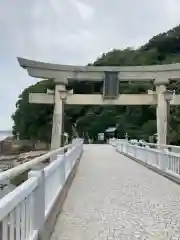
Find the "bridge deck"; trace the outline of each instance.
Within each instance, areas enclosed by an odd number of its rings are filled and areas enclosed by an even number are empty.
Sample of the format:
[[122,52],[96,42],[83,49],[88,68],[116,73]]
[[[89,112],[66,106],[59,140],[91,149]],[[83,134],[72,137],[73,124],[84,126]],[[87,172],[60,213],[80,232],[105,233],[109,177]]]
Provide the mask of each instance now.
[[171,239],[180,239],[180,186],[131,160],[115,152],[114,148],[110,146],[86,145],[84,154],[80,163],[78,171],[70,189],[68,196],[64,204],[62,212],[58,218],[51,240],[91,240],[134,239],[162,240]]

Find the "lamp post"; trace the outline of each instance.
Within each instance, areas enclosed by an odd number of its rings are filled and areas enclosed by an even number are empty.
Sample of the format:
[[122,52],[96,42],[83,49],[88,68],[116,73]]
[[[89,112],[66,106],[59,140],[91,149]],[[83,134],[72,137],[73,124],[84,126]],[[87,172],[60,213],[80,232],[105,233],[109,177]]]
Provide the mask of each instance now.
[[20,138],[20,133],[17,133],[17,140],[21,139]]
[[175,96],[175,91],[169,90],[165,90],[163,94],[164,94],[164,98],[167,104],[167,128],[166,143],[167,145],[170,144],[169,137],[170,139],[170,102],[172,101],[174,94]]
[[126,131],[125,135],[125,139],[128,140],[128,133]]
[[61,120],[62,118],[61,129],[61,147],[65,146],[64,145],[64,113],[65,115],[64,110],[64,105],[67,98],[68,90],[64,89],[65,90],[61,90],[60,93],[60,98],[62,102],[62,115]]

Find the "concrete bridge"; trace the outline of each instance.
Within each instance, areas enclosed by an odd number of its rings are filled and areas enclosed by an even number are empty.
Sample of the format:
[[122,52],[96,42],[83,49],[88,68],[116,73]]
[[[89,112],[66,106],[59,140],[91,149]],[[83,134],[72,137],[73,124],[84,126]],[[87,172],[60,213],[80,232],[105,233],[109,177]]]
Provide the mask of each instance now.
[[[33,240],[38,239],[49,240],[120,239],[160,239],[165,240],[180,238],[180,155],[176,153],[164,151],[168,146],[164,145],[160,145],[155,148],[150,148],[131,145],[124,141],[117,140],[111,141],[110,145],[83,145],[82,139],[77,139],[72,144],[67,146],[67,152],[64,148],[60,148],[0,174],[0,183],[7,181],[25,171],[30,170],[28,179],[14,190],[0,200],[1,240]],[[46,160],[46,164],[41,164]]]

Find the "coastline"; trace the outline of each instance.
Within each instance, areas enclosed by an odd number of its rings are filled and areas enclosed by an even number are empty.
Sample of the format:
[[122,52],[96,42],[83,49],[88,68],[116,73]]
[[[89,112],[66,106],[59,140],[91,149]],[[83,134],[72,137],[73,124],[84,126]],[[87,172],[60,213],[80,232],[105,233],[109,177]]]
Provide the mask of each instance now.
[[7,138],[8,137],[12,137],[12,131],[10,130],[0,130],[0,142]]

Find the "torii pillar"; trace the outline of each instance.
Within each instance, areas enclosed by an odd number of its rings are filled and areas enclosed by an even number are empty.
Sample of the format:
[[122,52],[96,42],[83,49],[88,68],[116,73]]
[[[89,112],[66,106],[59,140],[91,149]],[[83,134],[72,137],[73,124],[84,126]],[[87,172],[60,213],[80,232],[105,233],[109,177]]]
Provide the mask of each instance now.
[[64,101],[65,101],[67,97],[67,93],[65,85],[59,84],[55,86],[54,101],[54,106],[53,119],[52,130],[51,145],[51,149],[53,150],[63,146],[64,142],[63,144],[64,125]]
[[160,144],[168,144],[167,140],[168,130],[168,103],[165,99],[164,93],[166,90],[166,85],[156,85],[157,103],[156,111],[157,121],[157,143]]
[[166,145],[170,144],[169,141],[169,124],[170,118],[169,120],[170,112],[170,104],[175,104],[176,106],[176,101],[179,97],[179,95],[178,94],[175,98],[175,92],[170,90],[167,90],[167,87],[166,87],[169,82],[169,78],[164,75],[163,77],[157,77],[157,79],[155,79],[156,90],[157,106],[156,110],[157,122],[157,143],[162,145]]

